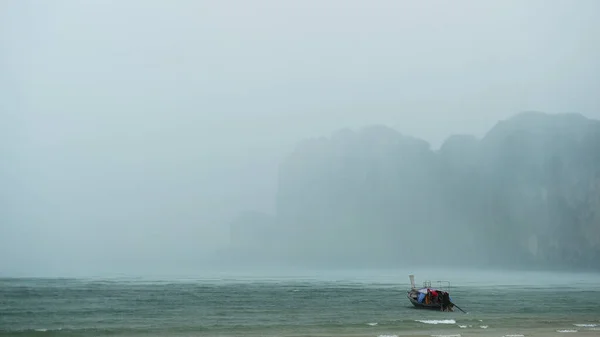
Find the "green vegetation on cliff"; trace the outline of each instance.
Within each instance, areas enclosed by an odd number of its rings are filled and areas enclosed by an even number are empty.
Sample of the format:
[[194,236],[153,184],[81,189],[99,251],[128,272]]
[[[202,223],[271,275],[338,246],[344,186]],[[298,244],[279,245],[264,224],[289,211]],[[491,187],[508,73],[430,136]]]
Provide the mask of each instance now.
[[[503,266],[600,268],[600,136],[600,123],[577,114],[552,115],[526,111],[498,123],[480,140],[468,135],[451,136],[437,151],[433,151],[427,142],[403,135],[387,127],[373,126],[358,131],[342,130],[330,137],[305,141],[281,164],[276,216],[253,216],[251,220],[237,219],[232,230],[233,236],[232,247],[256,247],[245,252],[271,257],[282,262],[310,265],[379,266],[409,265],[418,261],[430,261],[435,263]],[[267,235],[256,235],[259,229]]]

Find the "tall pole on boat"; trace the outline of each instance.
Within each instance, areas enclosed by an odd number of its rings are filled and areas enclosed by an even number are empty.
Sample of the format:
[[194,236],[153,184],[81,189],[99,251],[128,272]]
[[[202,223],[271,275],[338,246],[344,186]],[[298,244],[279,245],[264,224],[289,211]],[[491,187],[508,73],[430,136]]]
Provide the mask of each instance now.
[[412,274],[410,274],[409,277],[411,285],[411,289],[415,289],[416,287],[414,279],[414,275]]

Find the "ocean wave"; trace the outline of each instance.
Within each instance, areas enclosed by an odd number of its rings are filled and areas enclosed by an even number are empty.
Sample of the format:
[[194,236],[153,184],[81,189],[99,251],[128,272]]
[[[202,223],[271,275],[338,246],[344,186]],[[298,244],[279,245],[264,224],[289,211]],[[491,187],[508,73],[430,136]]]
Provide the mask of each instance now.
[[34,328],[32,329],[22,329],[10,330],[6,330],[4,331],[0,330],[2,332],[21,332],[25,333],[30,332],[55,332],[65,330],[62,328]]
[[414,321],[422,323],[427,324],[456,324],[456,321],[452,319],[448,319],[444,320],[416,320]]

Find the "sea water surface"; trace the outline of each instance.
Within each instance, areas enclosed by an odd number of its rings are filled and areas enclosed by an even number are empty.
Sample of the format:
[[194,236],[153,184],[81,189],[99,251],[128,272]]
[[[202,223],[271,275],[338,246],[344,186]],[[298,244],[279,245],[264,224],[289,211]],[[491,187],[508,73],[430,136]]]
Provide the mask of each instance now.
[[[451,275],[451,299],[468,314],[457,311],[448,313],[415,309],[407,300],[408,274],[371,272],[361,273],[298,275],[264,277],[228,274],[190,278],[86,278],[79,279],[0,278],[0,336],[306,336],[505,336],[512,337],[529,336],[600,335],[600,276],[592,274],[516,273],[459,273]],[[449,273],[428,272],[415,276],[419,285],[425,277],[445,276]],[[434,285],[439,278],[431,278]]]

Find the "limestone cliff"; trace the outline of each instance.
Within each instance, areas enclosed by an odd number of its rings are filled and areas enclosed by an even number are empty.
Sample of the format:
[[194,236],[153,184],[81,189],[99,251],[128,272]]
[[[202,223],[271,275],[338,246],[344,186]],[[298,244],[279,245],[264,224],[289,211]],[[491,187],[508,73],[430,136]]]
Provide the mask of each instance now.
[[[251,221],[237,221],[235,232],[246,226],[260,249],[285,260],[311,264],[352,265],[407,265],[423,259],[449,264],[511,265],[548,267],[561,266],[600,270],[600,171],[600,123],[577,114],[552,115],[534,112],[525,112],[499,122],[480,140],[468,135],[451,136],[436,152],[427,143],[382,126],[371,126],[358,131],[342,130],[329,137],[304,141],[281,163],[277,201],[277,213],[273,219],[257,221],[269,224],[271,234],[255,236],[259,227]],[[270,246],[269,240],[279,244]]]

